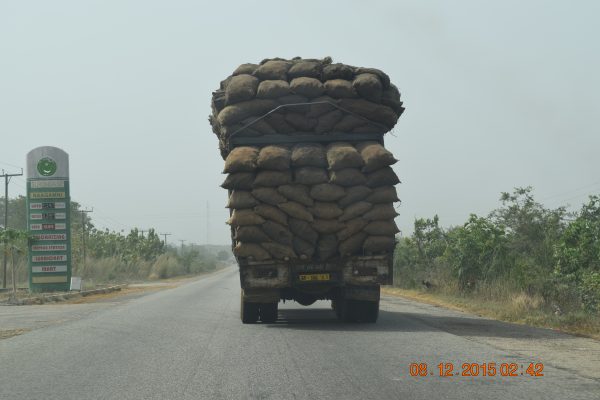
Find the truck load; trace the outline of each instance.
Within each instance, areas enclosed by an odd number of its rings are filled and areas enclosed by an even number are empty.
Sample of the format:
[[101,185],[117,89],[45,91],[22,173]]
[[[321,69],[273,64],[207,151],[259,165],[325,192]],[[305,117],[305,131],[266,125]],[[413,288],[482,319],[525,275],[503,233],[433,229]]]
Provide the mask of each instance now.
[[394,203],[399,201],[395,187],[400,181],[391,166],[398,161],[384,146],[383,135],[393,128],[404,109],[397,89],[381,70],[332,63],[331,59],[265,59],[259,64],[242,64],[213,92],[210,122],[219,142],[221,154],[225,160],[223,188],[227,189],[233,252],[239,264],[241,287],[241,318],[244,323],[276,321],[279,300],[294,300],[305,306],[327,298],[339,317],[347,321],[376,322],[379,306],[379,285],[391,283],[393,250],[398,229],[394,221],[397,214]]

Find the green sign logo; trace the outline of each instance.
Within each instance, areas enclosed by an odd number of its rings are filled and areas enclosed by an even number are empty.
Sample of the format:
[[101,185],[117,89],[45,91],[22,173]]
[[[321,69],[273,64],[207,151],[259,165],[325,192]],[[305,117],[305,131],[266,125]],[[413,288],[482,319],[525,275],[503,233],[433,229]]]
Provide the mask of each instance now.
[[37,170],[41,176],[51,176],[55,174],[57,169],[57,165],[55,161],[49,157],[45,157],[45,158],[40,159],[37,164]]

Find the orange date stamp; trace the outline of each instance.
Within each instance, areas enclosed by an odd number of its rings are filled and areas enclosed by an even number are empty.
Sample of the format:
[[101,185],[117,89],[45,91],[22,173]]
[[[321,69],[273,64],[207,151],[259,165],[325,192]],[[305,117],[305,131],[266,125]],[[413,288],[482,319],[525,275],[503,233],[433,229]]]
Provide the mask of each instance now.
[[424,362],[418,363],[414,362],[409,365],[409,376],[418,377],[436,376],[441,377],[493,377],[497,376],[504,377],[519,377],[523,376],[536,377],[540,377],[544,376],[544,367],[543,363],[499,363],[494,362],[472,363],[465,362],[463,363],[441,362],[436,365],[430,365]]

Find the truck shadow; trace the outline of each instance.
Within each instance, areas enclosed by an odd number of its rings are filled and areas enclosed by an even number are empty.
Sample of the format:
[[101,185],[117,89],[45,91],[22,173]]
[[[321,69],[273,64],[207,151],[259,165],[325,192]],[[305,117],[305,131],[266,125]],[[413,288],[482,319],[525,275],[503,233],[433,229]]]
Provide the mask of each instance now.
[[471,336],[494,337],[521,339],[565,339],[574,337],[566,334],[546,329],[492,320],[470,315],[460,316],[443,316],[424,313],[380,311],[377,323],[349,323],[338,320],[332,310],[307,308],[308,309],[280,309],[277,322],[266,326],[272,329],[280,329],[359,332],[432,332],[441,331],[460,336]]

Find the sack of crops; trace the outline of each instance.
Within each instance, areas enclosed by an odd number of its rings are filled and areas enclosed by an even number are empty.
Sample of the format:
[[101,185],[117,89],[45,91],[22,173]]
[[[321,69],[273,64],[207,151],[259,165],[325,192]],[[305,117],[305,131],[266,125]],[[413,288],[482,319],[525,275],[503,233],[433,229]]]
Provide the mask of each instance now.
[[313,118],[308,118],[306,115],[299,112],[287,112],[285,115],[285,120],[298,132],[312,132],[315,128],[319,121]]
[[232,76],[234,76],[243,74],[247,74],[252,75],[258,66],[257,64],[249,63],[244,63],[237,67],[232,74]]
[[372,188],[376,188],[382,186],[393,186],[400,182],[398,177],[391,167],[384,167],[366,175],[367,177],[367,186]]
[[233,149],[229,154],[225,160],[224,173],[249,172],[253,172],[257,166],[256,162],[259,153],[257,148],[248,146],[242,146]]
[[272,60],[261,64],[262,65],[258,66],[254,72],[254,76],[255,76],[262,81],[267,80],[288,80],[287,73],[291,66],[291,63],[288,61],[276,60]]
[[293,185],[282,185],[277,188],[278,192],[291,201],[297,202],[305,206],[311,206],[314,204],[314,200],[310,196],[308,187],[304,185],[295,184]]
[[270,240],[269,238],[258,225],[252,225],[248,226],[238,226],[235,230],[235,234],[234,238],[239,242],[248,243],[256,243],[265,242]]
[[314,200],[328,202],[332,201],[336,201],[345,196],[345,191],[343,187],[337,185],[326,183],[314,185],[310,190],[310,195]]
[[338,250],[341,256],[344,257],[362,253],[363,244],[367,236],[364,232],[358,232],[352,236],[340,242],[339,245]]
[[324,219],[316,218],[311,224],[312,228],[320,234],[333,234],[338,232],[344,228],[344,224],[336,219]]
[[321,144],[306,143],[296,145],[292,148],[291,159],[292,165],[295,167],[319,167],[324,168],[328,166],[324,148]]
[[391,152],[383,147],[380,143],[374,142],[365,142],[357,145],[356,148],[359,152],[365,163],[362,171],[366,173],[373,172],[382,168],[395,164],[397,161]]
[[268,204],[260,204],[254,207],[254,212],[267,220],[273,221],[277,223],[282,225],[287,226],[288,222],[287,221],[287,215],[282,211],[278,208],[272,205]]
[[324,82],[325,90],[326,95],[330,96],[334,98],[354,98],[359,97],[351,82],[346,80],[340,79],[333,79]]
[[330,180],[331,183],[346,187],[365,185],[367,181],[365,175],[357,168],[342,168],[344,169],[334,170],[329,172]]
[[254,183],[254,187],[275,187],[291,183],[292,179],[291,172],[290,170],[282,171],[266,170],[262,170],[257,173]]
[[254,197],[261,202],[264,203],[275,206],[279,204],[287,201],[287,199],[278,192],[275,188],[265,187],[261,187],[259,188],[254,188],[251,192]]
[[291,93],[288,81],[282,80],[266,80],[259,83],[255,97],[262,99],[275,99],[284,96],[288,95]]
[[305,77],[300,77],[291,80],[290,85],[291,91],[302,96],[309,98],[313,98],[321,96],[325,92],[325,88],[321,81],[315,78]]
[[333,127],[343,118],[343,112],[339,110],[335,109],[322,115],[317,119],[317,123],[314,129],[316,133],[321,134],[331,132],[333,131]]
[[373,208],[373,206],[371,203],[364,201],[359,201],[348,206],[344,209],[343,214],[338,218],[342,222],[354,219],[364,214]]
[[291,232],[284,226],[272,221],[268,220],[262,225],[262,229],[269,238],[274,241],[282,244],[291,246],[293,236]]
[[224,107],[219,113],[217,117],[217,122],[222,126],[233,125],[250,117],[263,115],[277,107],[279,103],[271,99],[253,99],[251,100],[241,102]]
[[285,171],[289,170],[290,166],[291,152],[285,147],[269,145],[262,148],[260,151],[256,160],[256,164],[258,168],[270,170]]
[[326,81],[334,79],[341,79],[351,81],[354,77],[354,72],[353,68],[347,65],[339,63],[330,64],[323,67],[322,76],[323,80]]
[[345,222],[344,224],[344,228],[338,232],[337,231],[337,236],[340,241],[346,240],[347,239],[361,231],[368,223],[368,221],[364,219],[359,217]]
[[393,236],[400,231],[399,230],[396,224],[393,220],[377,220],[369,222],[363,229],[367,233],[370,235],[376,235]]
[[245,74],[240,74],[242,75],[233,76],[225,90],[225,104],[229,105],[252,99],[255,97],[259,82],[257,78],[253,76]]
[[317,118],[327,113],[339,109],[335,106],[340,101],[329,96],[321,96],[310,100],[310,105],[307,113],[307,117],[312,118]]
[[395,244],[395,238],[392,236],[381,236],[368,236],[365,240],[363,244],[363,250],[367,253],[372,253],[389,252],[394,250]]
[[255,243],[250,243],[238,242],[233,250],[234,255],[238,257],[245,258],[251,258],[255,260],[260,261],[271,259],[271,255],[263,248],[259,244]]
[[352,85],[360,97],[372,102],[379,103],[381,102],[382,93],[383,89],[381,81],[377,75],[370,73],[363,73],[356,76],[352,84]]
[[222,188],[232,190],[250,190],[253,188],[254,180],[257,175],[253,172],[239,172],[237,173],[228,174],[224,181],[221,185]]
[[259,225],[264,223],[265,221],[260,215],[256,214],[253,210],[249,209],[245,209],[239,210],[235,209],[232,214],[229,220],[228,219],[228,224],[234,226]]
[[229,197],[229,200],[227,204],[226,208],[242,209],[255,207],[259,203],[252,195],[249,191],[234,190]]
[[297,236],[294,236],[293,241],[293,247],[295,252],[299,258],[304,259],[311,259],[315,252],[315,245],[309,242],[304,240]]
[[382,89],[386,89],[390,87],[390,79],[388,75],[382,71],[375,68],[359,67],[354,70],[356,75],[365,74],[367,73],[376,75],[380,80],[382,84]]
[[293,64],[288,71],[288,78],[291,79],[301,77],[320,78],[322,69],[322,63],[315,61],[302,61]]
[[297,257],[292,247],[278,243],[274,242],[266,242],[262,243],[262,247],[270,253],[272,257],[276,259],[285,260],[292,259]]
[[361,98],[355,99],[340,99],[338,104],[342,108],[351,112],[362,116],[374,122],[382,124],[387,129],[392,129],[397,122],[398,116],[392,109],[384,105],[375,103]]
[[373,205],[372,209],[362,215],[362,219],[363,218],[369,221],[382,220],[390,220],[395,218],[398,214],[395,209],[393,205],[388,203],[383,204],[377,204]]
[[334,202],[315,202],[313,207],[308,210],[313,214],[314,217],[324,219],[334,219],[338,217],[343,214],[343,210]]
[[320,261],[326,261],[331,258],[337,255],[337,239],[335,235],[321,235],[317,243],[317,255]]
[[360,185],[358,186],[354,186],[345,188],[345,195],[338,200],[338,205],[343,208],[344,208],[352,204],[365,199],[374,191],[366,186]]
[[274,112],[265,117],[264,120],[267,123],[279,134],[292,134],[295,132],[295,128],[288,123],[285,118],[285,113],[279,112]]
[[328,183],[329,179],[327,172],[324,168],[310,167],[301,167],[294,170],[294,182],[298,184],[309,185],[314,185],[322,183]]
[[326,154],[328,165],[330,170],[338,170],[346,168],[359,168],[363,166],[364,162],[362,158],[355,148],[351,144],[343,142],[336,142],[331,144],[327,147]]
[[292,201],[286,201],[288,202],[278,204],[278,207],[285,213],[289,216],[293,218],[303,220],[308,222],[312,222],[314,218],[313,218],[312,214],[308,211],[306,207],[299,203]]
[[365,118],[349,114],[343,117],[334,127],[333,130],[336,132],[353,132],[357,128],[362,126],[368,123],[368,122]]
[[290,230],[294,235],[299,237],[304,240],[312,244],[316,244],[318,237],[318,232],[311,227],[309,222],[293,218],[289,218],[288,223]]
[[391,203],[395,202],[400,201],[397,195],[396,187],[392,186],[381,186],[374,189],[370,195],[366,197],[365,201],[375,204],[386,203]]

